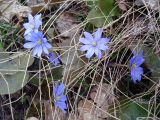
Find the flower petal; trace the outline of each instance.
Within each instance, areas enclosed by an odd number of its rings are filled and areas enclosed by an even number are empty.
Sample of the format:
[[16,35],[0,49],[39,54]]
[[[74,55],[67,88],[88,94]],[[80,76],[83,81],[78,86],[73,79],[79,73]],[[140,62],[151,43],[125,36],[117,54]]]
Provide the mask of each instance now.
[[66,112],[65,108],[66,110],[67,108],[67,106],[65,102],[61,102],[57,101],[59,102],[55,102],[55,106],[60,108],[65,114]]
[[84,44],[91,44],[91,41],[88,39],[84,38],[80,38],[80,40],[78,40]]
[[98,28],[96,32],[94,34],[94,38],[96,41],[100,40],[102,35],[103,29],[102,28]]
[[60,97],[59,101],[63,102],[67,100],[66,96],[64,95],[60,96]]
[[58,88],[56,95],[57,96],[59,96],[63,94],[64,90],[65,87],[63,83],[61,83]]
[[94,52],[94,48],[91,47],[87,52],[86,55],[87,59],[88,58],[92,57],[95,51]]
[[43,50],[45,54],[49,54],[49,52],[45,45],[42,45]]
[[37,46],[38,48],[38,54],[37,52],[38,57],[40,57],[42,53],[42,46],[41,45]]
[[32,48],[36,46],[36,43],[34,42],[29,42],[27,43],[26,43],[23,45],[25,49],[26,48]]
[[46,42],[44,43],[46,47],[47,48],[49,49],[53,47],[52,46],[50,43]]
[[109,42],[109,38],[101,38],[100,41],[101,44],[107,44]]
[[93,46],[91,45],[82,45],[84,46],[80,47],[80,51],[82,51],[82,52],[87,50],[91,48]]
[[84,32],[84,34],[85,38],[89,40],[89,41],[93,41],[93,36],[88,32]]
[[34,21],[33,16],[30,14],[28,14],[29,23],[32,22],[33,24]]
[[41,25],[42,25],[41,14],[37,15],[36,14],[34,21],[35,21],[35,25],[38,30]]
[[33,50],[33,56],[36,56],[38,54],[38,50],[37,45]]
[[29,29],[30,28],[30,24],[28,23],[24,23],[23,25],[25,29]]
[[100,50],[99,49],[95,49],[95,54],[96,54],[98,59],[101,59],[102,58],[102,54]]

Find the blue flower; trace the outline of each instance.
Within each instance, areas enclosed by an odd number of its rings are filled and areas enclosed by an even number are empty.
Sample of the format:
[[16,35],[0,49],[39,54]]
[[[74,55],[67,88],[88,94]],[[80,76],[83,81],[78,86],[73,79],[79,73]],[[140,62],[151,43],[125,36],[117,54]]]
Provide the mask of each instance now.
[[49,54],[48,48],[49,49],[52,47],[51,44],[48,43],[46,38],[44,38],[42,33],[40,32],[31,32],[29,37],[28,35],[26,36],[25,37],[26,41],[28,41],[28,42],[24,44],[24,48],[28,48],[28,49],[32,48],[33,50],[33,56],[34,56],[38,55],[36,56],[40,57],[43,51],[45,54]]
[[142,74],[143,76],[143,68],[139,66],[144,63],[145,60],[144,59],[142,55],[143,53],[142,49],[139,53],[139,54],[135,52],[134,51],[134,55],[130,60],[131,75],[133,82],[136,83],[136,80],[140,81],[141,79]]
[[28,21],[28,23],[24,23],[23,25],[26,30],[24,34],[25,35],[30,34],[28,33],[35,31],[33,32],[38,32],[39,27],[42,25],[41,14],[39,14],[33,17],[30,13],[28,16],[29,23]]
[[49,53],[48,58],[49,56],[49,62],[53,63],[56,67],[60,62],[60,59],[58,58],[60,58],[58,54],[56,53]]
[[102,56],[101,50],[105,51],[109,49],[107,45],[106,45],[109,41],[109,39],[107,38],[101,38],[103,30],[104,29],[98,28],[96,32],[95,32],[93,36],[88,32],[84,32],[84,34],[85,38],[81,37],[83,38],[80,38],[80,42],[81,42],[86,45],[84,45],[79,49],[82,51],[87,51],[86,56],[87,58],[91,58],[93,56],[94,52],[99,60],[100,58],[101,60]]
[[64,85],[62,82],[59,86],[58,83],[58,81],[57,81],[53,91],[54,99],[54,103],[56,107],[59,107],[65,114],[66,110],[64,109],[67,109],[67,106],[65,102],[67,98],[65,97],[67,96],[63,95],[65,86]]

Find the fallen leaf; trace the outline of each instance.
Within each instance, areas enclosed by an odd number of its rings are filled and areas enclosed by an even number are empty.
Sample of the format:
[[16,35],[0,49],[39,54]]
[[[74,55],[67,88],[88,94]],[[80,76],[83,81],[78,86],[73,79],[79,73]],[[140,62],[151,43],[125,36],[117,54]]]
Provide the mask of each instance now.
[[103,83],[102,85],[97,86],[93,87],[93,88],[90,93],[90,96],[92,100],[96,103],[97,107],[95,109],[95,115],[96,113],[98,117],[103,118],[107,118],[108,116],[108,114],[106,113],[109,106],[114,101],[115,97],[112,93],[111,90],[112,92],[112,88],[110,84]]
[[45,10],[48,9],[48,4],[46,4],[44,0],[29,0],[27,3],[27,4],[32,10],[33,14],[36,14]]
[[31,117],[27,118],[27,120],[38,120],[38,118],[34,117]]
[[71,13],[66,12],[62,14],[56,21],[57,28],[60,34],[60,37],[62,37],[62,39],[59,44],[57,45],[65,51],[61,51],[61,57],[60,55],[61,60],[64,65],[63,79],[66,81],[69,81],[73,79],[71,78],[75,78],[75,76],[80,72],[76,72],[81,70],[79,68],[83,67],[84,63],[79,59],[78,55],[77,46],[79,41],[80,33],[80,28],[79,28],[77,23],[76,22],[76,17]]
[[67,117],[65,113],[64,113],[60,110],[59,109],[55,109],[55,107],[53,107],[51,103],[49,101],[45,101],[44,103],[45,111],[45,120],[66,120]]
[[139,6],[146,5],[144,6],[148,7],[153,10],[158,10],[159,8],[159,0],[136,0],[135,3],[138,7]]
[[116,0],[117,4],[118,2],[118,7],[123,11],[127,11],[127,9],[126,5],[125,0]]
[[26,6],[22,6],[17,0],[2,0],[4,1],[0,2],[0,11],[2,14],[1,19],[3,19],[8,22],[12,19],[12,17],[16,15],[18,18],[23,17],[21,16],[26,17],[27,15],[27,14],[32,12],[30,8]]

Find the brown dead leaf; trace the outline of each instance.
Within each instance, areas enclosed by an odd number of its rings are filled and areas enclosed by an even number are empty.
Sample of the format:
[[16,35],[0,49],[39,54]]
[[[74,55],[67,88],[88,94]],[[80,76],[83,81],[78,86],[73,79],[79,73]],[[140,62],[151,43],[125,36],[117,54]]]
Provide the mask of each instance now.
[[8,22],[12,19],[12,17],[16,15],[18,18],[23,17],[21,16],[26,17],[27,15],[27,14],[32,12],[30,8],[26,6],[22,6],[17,0],[2,0],[4,1],[0,2],[0,11],[2,14],[1,19],[3,19]]
[[[77,46],[79,41],[80,33],[80,28],[79,28],[77,23],[76,22],[76,16],[75,16],[71,13],[66,12],[61,15],[60,16],[56,21],[56,26],[60,34],[60,38],[61,36],[62,38],[59,44],[57,45],[65,51],[61,51],[61,57],[60,57],[63,64],[64,64],[64,68],[63,77],[65,81],[68,81],[72,80],[72,78],[76,78],[74,77],[80,72],[77,72],[77,70],[80,71],[79,68],[83,67],[84,63],[79,59],[77,49],[78,49]],[[73,74],[74,76],[72,76]],[[68,83],[70,82],[66,82]]]
[[112,91],[112,88],[110,84],[103,83],[102,85],[96,86],[92,89],[90,95],[91,99],[95,102],[97,107],[96,107],[94,111],[95,111],[95,115],[96,113],[98,117],[103,118],[107,118],[108,116],[108,114],[106,112],[110,104],[113,103],[113,102],[115,98],[111,91]]
[[61,110],[57,109],[54,108],[56,107],[53,107],[51,103],[47,101],[45,103],[44,101],[45,113],[45,120],[66,120],[67,117],[66,114],[64,114]]
[[78,103],[78,107],[79,117],[83,119],[81,120],[99,120],[99,117],[98,119],[97,114],[94,114],[95,106],[94,107],[94,102],[90,100],[82,100]]
[[47,9],[48,9],[48,4],[46,4],[44,0],[31,0],[27,2],[27,4],[30,8],[31,7],[33,14],[37,14],[38,12],[42,12]]
[[31,117],[27,118],[27,120],[38,120],[38,118],[34,117]]
[[127,11],[127,9],[126,5],[125,0],[116,0],[117,3],[119,8],[123,11]]
[[135,3],[138,7],[139,6],[146,5],[144,6],[148,7],[153,10],[159,10],[160,1],[158,0],[136,0]]

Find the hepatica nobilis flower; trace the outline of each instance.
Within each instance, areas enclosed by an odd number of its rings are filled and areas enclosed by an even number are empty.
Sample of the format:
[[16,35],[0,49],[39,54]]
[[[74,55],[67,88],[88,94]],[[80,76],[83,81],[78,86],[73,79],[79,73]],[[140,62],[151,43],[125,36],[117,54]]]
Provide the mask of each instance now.
[[145,60],[144,59],[142,55],[143,55],[143,51],[142,50],[138,53],[134,52],[134,55],[130,60],[131,76],[133,81],[135,84],[137,80],[140,81],[141,79],[142,74],[143,76],[143,68],[139,66],[144,63]]
[[52,47],[51,44],[49,44],[46,38],[44,38],[42,33],[40,32],[31,32],[29,37],[28,35],[26,36],[25,37],[26,41],[28,41],[28,42],[24,44],[24,48],[33,49],[33,56],[36,56],[36,54],[39,58],[44,51],[45,54],[49,54],[48,48],[49,49]]
[[26,30],[24,34],[25,35],[26,35],[33,31],[36,32],[37,32],[39,28],[42,24],[41,14],[35,15],[34,17],[30,14],[28,14],[28,18],[29,22],[28,23],[24,23],[23,25]]
[[60,62],[60,58],[58,54],[56,53],[50,53],[48,54],[49,62],[50,62],[54,64],[56,67]]
[[79,49],[82,51],[87,51],[86,56],[87,58],[91,58],[94,54],[95,52],[95,54],[99,60],[100,59],[102,58],[102,52],[101,52],[102,50],[105,51],[109,49],[107,45],[106,45],[109,41],[109,39],[108,38],[104,38],[100,37],[102,36],[103,29],[99,28],[98,28],[96,32],[95,32],[93,36],[88,32],[84,32],[84,37],[80,38],[80,43],[81,41],[84,45]]
[[58,106],[65,114],[66,110],[64,109],[67,109],[67,106],[65,102],[67,98],[66,97],[64,94],[64,89],[65,87],[63,83],[62,82],[59,86],[58,83],[58,81],[57,81],[55,86],[53,90],[54,100],[54,104],[57,108]]

